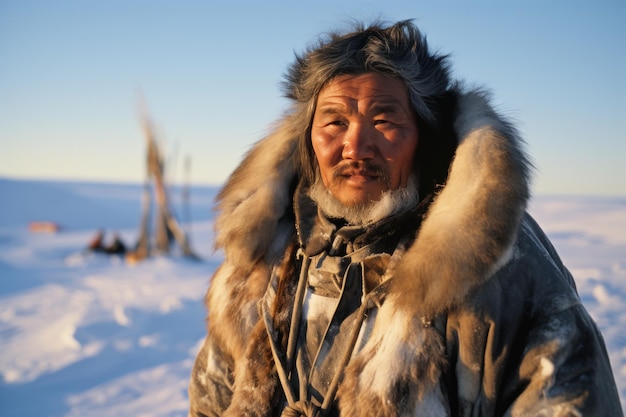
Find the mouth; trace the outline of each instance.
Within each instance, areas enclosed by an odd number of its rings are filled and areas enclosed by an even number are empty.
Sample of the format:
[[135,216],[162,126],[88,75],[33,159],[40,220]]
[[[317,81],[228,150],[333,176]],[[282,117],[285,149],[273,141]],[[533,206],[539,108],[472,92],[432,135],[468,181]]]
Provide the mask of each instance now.
[[364,170],[351,170],[344,172],[340,173],[340,177],[348,181],[361,183],[379,181],[380,177],[381,178],[379,174],[375,172]]
[[355,163],[353,162],[336,168],[333,176],[337,179],[361,183],[383,181],[384,183],[387,179],[387,174],[383,167],[373,163]]

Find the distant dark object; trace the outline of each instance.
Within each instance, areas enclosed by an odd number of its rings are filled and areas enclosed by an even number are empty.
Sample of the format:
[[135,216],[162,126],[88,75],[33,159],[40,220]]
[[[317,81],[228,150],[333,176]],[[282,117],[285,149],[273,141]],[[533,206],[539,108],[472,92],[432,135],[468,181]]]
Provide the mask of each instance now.
[[97,233],[88,245],[88,250],[95,252],[110,254],[125,254],[127,250],[126,246],[119,236],[120,235],[114,234],[113,239],[109,244],[105,244],[104,240],[105,234],[104,232],[100,230]]

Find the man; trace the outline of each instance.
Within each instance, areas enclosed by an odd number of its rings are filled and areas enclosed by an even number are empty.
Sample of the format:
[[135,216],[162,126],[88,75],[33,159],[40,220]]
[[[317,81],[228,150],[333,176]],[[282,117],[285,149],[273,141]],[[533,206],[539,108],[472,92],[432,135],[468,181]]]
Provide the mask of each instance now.
[[572,278],[541,230],[526,213],[530,165],[515,130],[491,108],[485,93],[465,89],[450,80],[446,58],[429,52],[425,39],[409,21],[387,27],[377,24],[345,34],[333,34],[298,58],[287,76],[286,89],[294,104],[269,136],[258,143],[234,172],[219,195],[216,243],[226,258],[213,277],[207,297],[208,335],[196,359],[189,390],[191,416],[616,416],[623,414],[602,337],[580,301]]

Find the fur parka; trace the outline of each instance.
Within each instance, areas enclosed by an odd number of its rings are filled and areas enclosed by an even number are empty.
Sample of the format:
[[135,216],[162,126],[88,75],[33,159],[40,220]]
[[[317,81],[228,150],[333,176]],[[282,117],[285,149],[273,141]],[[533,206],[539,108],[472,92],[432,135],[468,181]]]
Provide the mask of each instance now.
[[[574,281],[543,232],[527,213],[529,165],[515,131],[493,109],[483,92],[456,90],[453,123],[458,143],[445,185],[436,192],[410,245],[394,268],[376,304],[368,339],[350,359],[343,373],[335,401],[340,417],[409,416],[623,416],[603,338],[578,298]],[[220,193],[215,241],[226,257],[213,276],[206,299],[208,314],[208,335],[195,361],[190,386],[190,416],[274,416],[284,400],[270,345],[270,336],[279,347],[285,344],[296,285],[292,278],[299,267],[296,254],[299,246],[293,218],[293,194],[298,179],[295,126],[288,114],[270,135],[255,145]],[[278,279],[269,313],[274,330],[268,334],[259,306],[267,293],[271,275]]]

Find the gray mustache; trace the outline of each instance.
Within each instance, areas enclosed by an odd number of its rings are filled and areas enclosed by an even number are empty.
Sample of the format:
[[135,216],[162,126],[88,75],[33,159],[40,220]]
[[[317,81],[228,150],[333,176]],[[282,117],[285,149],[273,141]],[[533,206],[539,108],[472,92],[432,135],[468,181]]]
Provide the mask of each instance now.
[[374,162],[366,161],[344,161],[339,164],[333,171],[333,179],[337,179],[337,178],[345,175],[351,171],[355,171],[356,170],[366,175],[370,175],[379,177],[382,181],[388,182],[389,178],[386,169],[382,166]]

